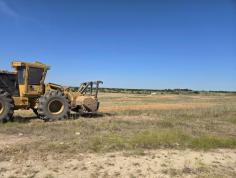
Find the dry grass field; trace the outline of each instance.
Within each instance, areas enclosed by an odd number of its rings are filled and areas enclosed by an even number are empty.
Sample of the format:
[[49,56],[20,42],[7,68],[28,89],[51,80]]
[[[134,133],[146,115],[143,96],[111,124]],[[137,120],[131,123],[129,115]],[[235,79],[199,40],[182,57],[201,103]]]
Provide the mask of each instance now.
[[101,105],[101,113],[93,116],[85,116],[64,121],[45,123],[37,119],[31,111],[16,111],[15,116],[15,122],[0,125],[0,177],[36,177],[40,178],[65,177],[186,177],[236,177],[236,95],[229,94],[171,95],[150,95],[102,93],[100,97]]

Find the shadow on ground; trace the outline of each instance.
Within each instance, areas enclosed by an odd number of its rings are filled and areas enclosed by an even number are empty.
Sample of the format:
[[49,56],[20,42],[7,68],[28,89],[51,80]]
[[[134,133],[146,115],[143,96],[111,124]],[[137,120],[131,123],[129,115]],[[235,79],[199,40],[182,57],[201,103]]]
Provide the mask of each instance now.
[[[114,116],[114,114],[110,113],[83,113],[81,114],[71,114],[69,119],[72,120],[74,120],[82,118],[102,118],[108,116]],[[14,116],[12,122],[24,123],[28,123],[32,121],[33,120],[42,120],[38,118],[39,117],[33,116],[25,116],[27,117],[19,116]]]
[[13,118],[12,122],[24,123],[28,123],[32,121],[33,120],[39,119],[35,116],[29,117],[16,116],[14,117]]

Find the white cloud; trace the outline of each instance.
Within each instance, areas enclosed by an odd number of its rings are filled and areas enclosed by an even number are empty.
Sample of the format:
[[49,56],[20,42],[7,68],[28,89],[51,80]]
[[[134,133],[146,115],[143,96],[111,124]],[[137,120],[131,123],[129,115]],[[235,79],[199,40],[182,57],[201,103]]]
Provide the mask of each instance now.
[[5,1],[1,0],[0,1],[0,13],[4,14],[8,16],[16,18],[19,17],[18,13],[8,5]]

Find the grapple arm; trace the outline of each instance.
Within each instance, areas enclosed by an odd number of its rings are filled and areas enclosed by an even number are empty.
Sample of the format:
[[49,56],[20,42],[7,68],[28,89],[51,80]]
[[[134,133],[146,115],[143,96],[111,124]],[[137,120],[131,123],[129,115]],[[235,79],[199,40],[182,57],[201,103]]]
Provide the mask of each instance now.
[[[92,95],[96,98],[97,98],[99,87],[100,84],[104,84],[103,83],[102,81],[88,81],[90,82],[85,82],[80,85],[79,91],[82,95],[85,94],[89,94],[87,93],[89,88],[89,92],[91,93],[89,93],[92,97]],[[95,90],[95,92],[93,95],[93,91]],[[95,84],[95,88],[94,86]]]

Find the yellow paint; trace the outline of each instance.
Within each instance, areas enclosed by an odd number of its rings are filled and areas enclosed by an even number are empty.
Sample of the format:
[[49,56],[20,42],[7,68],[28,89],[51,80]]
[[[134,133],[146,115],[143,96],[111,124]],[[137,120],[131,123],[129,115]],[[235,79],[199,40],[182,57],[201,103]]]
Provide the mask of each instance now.
[[19,85],[19,92],[21,97],[25,96],[25,92],[26,88],[25,90],[25,85]]
[[17,109],[23,108],[27,109],[29,105],[29,101],[27,97],[13,97],[14,102],[16,110]]
[[0,115],[4,112],[5,108],[4,105],[0,100]]

